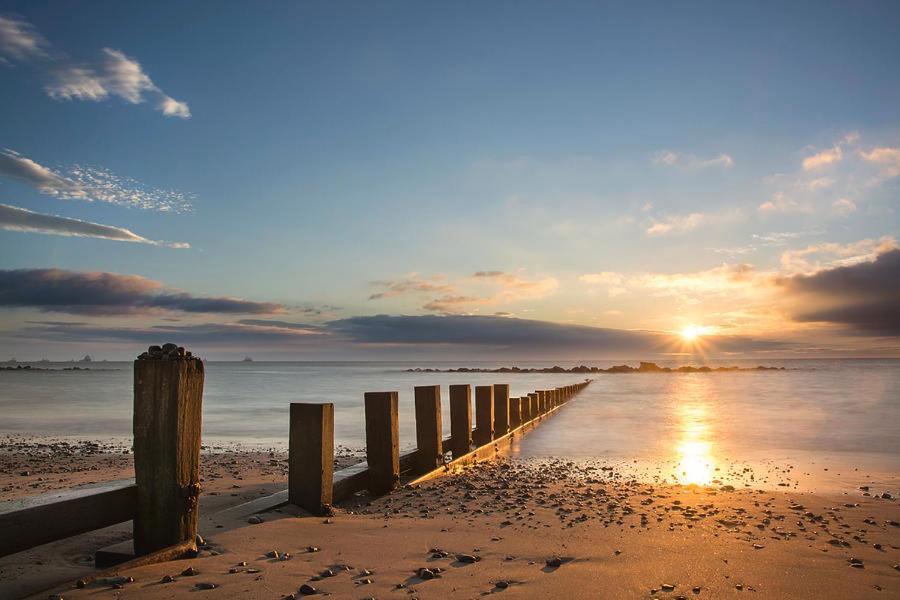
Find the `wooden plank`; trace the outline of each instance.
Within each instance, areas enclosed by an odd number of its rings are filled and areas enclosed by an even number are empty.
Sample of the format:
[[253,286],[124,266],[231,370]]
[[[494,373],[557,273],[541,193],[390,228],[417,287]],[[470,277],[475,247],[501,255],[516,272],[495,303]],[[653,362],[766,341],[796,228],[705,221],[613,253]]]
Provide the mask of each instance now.
[[430,385],[428,386],[415,386],[414,391],[414,398],[416,425],[416,435],[418,455],[416,468],[421,472],[431,471],[444,463],[442,440],[442,413],[440,385]]
[[476,386],[475,392],[476,416],[476,426],[473,437],[474,442],[476,446],[481,446],[486,444],[493,440],[494,436],[494,417],[493,386],[488,385],[484,386]]
[[466,454],[470,451],[472,442],[472,421],[471,386],[467,384],[449,385],[450,403],[451,433],[450,448],[454,459]]
[[36,546],[134,519],[137,496],[137,488],[133,480],[118,480],[4,502],[0,507],[0,557],[32,548]]
[[398,392],[393,392],[369,392],[365,394],[366,447],[368,467],[368,488],[370,492],[377,495],[387,493],[399,483],[400,468],[399,461],[398,396]]
[[510,429],[515,429],[522,425],[521,414],[521,398],[517,397],[509,399],[509,423]]
[[334,404],[290,403],[289,459],[289,477],[288,481],[289,501],[315,515],[321,515],[327,513],[332,503],[334,452]]
[[504,436],[509,430],[509,384],[493,384],[494,408],[494,438]]
[[89,576],[79,578],[86,586],[98,580],[117,575],[123,571],[139,567],[185,558],[192,558],[197,556],[197,544],[193,541],[184,542],[140,556],[129,555],[125,553],[97,551],[95,563],[96,568],[114,567],[97,573],[93,573]]
[[528,393],[528,398],[529,402],[528,407],[528,420],[530,421],[536,418],[538,411],[537,407],[538,403],[538,396],[536,392]]
[[137,488],[137,510],[134,521],[135,550],[137,554],[144,554],[194,539],[198,529],[198,499],[200,491],[199,462],[204,365],[200,359],[185,356],[182,348],[181,356],[167,343],[162,354],[151,352],[134,361],[134,463]]

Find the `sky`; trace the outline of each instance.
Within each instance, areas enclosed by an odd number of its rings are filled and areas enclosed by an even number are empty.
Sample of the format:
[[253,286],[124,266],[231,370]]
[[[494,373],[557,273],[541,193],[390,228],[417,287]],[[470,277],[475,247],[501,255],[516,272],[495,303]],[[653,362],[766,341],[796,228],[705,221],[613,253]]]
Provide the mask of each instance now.
[[172,341],[210,359],[541,359],[900,356],[900,38],[897,2],[811,3],[473,2],[220,2],[212,12],[206,2],[2,1],[0,11],[0,359],[134,358],[146,345]]

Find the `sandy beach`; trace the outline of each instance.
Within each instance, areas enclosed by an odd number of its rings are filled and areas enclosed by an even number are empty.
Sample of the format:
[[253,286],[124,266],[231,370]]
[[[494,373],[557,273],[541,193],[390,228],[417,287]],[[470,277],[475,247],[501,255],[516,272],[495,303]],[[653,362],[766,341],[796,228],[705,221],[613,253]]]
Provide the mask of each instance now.
[[[358,496],[337,506],[331,518],[312,517],[290,506],[259,515],[260,524],[221,510],[285,488],[287,457],[277,452],[207,449],[202,456],[201,534],[205,543],[198,557],[116,572],[119,578],[100,579],[79,590],[76,580],[97,574],[91,563],[93,550],[128,539],[131,526],[124,524],[47,545],[0,560],[0,596],[46,598],[134,597],[173,598],[196,592],[217,597],[276,598],[318,594],[344,598],[478,597],[499,592],[509,597],[634,598],[742,597],[746,594],[762,598],[891,598],[900,593],[900,511],[892,494],[876,488],[834,495],[761,489],[740,485],[686,486],[652,482],[653,477],[601,462],[500,459],[379,498]],[[59,445],[8,439],[3,452],[0,488],[4,500],[94,481],[128,477],[131,456],[113,444]],[[740,472],[748,484],[764,474]]]

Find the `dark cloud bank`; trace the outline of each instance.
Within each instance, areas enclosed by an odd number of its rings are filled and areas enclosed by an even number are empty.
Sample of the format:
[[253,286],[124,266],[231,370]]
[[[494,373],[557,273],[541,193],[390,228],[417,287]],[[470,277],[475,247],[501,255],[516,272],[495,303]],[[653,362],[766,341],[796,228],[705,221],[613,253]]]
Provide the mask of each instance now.
[[794,319],[804,322],[823,322],[845,326],[848,332],[871,335],[892,336],[900,335],[900,249],[893,249],[878,256],[875,261],[824,270],[812,275],[792,277],[781,282],[787,291],[795,297]]
[[275,303],[255,302],[232,298],[195,296],[190,294],[165,289],[161,283],[144,277],[100,272],[79,272],[56,269],[22,269],[18,270],[0,270],[0,307],[29,307],[43,311],[100,316],[168,311],[180,311],[190,313],[245,314],[268,314],[282,312],[283,306]]

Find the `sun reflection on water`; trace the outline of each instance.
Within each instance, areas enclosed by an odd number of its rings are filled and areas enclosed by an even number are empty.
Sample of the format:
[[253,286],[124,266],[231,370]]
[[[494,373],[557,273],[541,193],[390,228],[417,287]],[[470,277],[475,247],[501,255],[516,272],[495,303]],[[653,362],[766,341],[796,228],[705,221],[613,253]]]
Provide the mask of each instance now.
[[689,375],[678,378],[674,392],[674,404],[673,409],[677,438],[675,446],[676,462],[675,477],[680,484],[710,485],[716,477],[716,468],[713,443],[714,435],[710,425],[710,412],[709,383],[705,379]]

